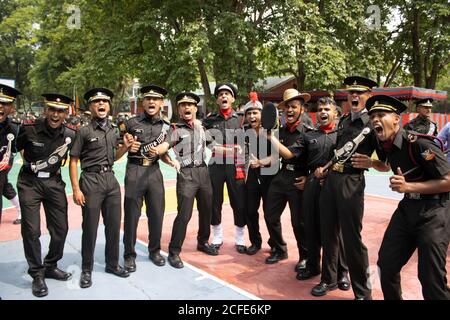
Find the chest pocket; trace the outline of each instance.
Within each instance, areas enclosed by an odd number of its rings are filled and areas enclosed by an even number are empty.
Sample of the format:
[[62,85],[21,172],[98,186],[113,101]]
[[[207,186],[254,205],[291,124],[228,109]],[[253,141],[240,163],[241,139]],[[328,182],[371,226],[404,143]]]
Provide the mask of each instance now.
[[31,141],[31,150],[33,157],[39,157],[43,155],[45,151],[45,143],[38,141]]
[[91,137],[89,138],[88,138],[86,143],[87,147],[87,149],[92,150],[98,149],[97,150],[101,147],[101,142],[102,138],[100,137]]

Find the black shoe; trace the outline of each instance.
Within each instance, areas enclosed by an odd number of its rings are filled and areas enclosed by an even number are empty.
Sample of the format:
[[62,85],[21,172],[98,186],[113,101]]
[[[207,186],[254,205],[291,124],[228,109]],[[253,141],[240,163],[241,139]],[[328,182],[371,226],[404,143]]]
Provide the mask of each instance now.
[[13,221],[13,223],[14,225],[21,224],[21,219],[17,219]]
[[131,273],[136,271],[136,267],[135,258],[133,257],[126,257],[124,261],[124,266],[125,270]]
[[169,264],[173,267],[179,269],[184,267],[184,265],[178,254],[169,254],[168,259]]
[[236,245],[235,247],[237,252],[241,254],[245,254],[247,249],[246,246],[242,245]]
[[49,278],[64,281],[66,281],[72,278],[72,274],[59,269],[60,268],[54,267],[56,268],[46,268],[45,271],[45,278]]
[[223,243],[222,241],[220,244],[209,244],[212,246],[217,250],[219,250]]
[[125,269],[118,265],[114,268],[108,267],[105,268],[105,272],[113,274],[119,277],[125,278],[129,276],[129,272]]
[[324,282],[320,282],[319,284],[312,288],[311,293],[314,296],[322,296],[326,295],[328,291],[331,291],[337,289],[337,284],[335,284],[329,285]]
[[203,243],[205,244],[197,244],[197,250],[201,251],[209,255],[215,256],[219,254],[218,249],[216,246],[208,243]]
[[316,276],[320,274],[320,272],[318,271],[311,271],[307,269],[301,269],[297,274],[296,279],[299,280],[306,280]]
[[350,282],[347,276],[348,275],[343,275],[343,276],[339,278],[337,282],[338,286],[339,289],[344,291],[348,291],[350,288]]
[[302,270],[305,270],[306,269],[307,259],[303,259],[299,260],[297,264],[295,266],[294,271],[298,273]]
[[82,271],[80,279],[80,287],[83,288],[87,288],[91,286],[92,284],[91,275],[91,271]]
[[149,253],[149,259],[157,266],[164,266],[165,264],[165,258],[161,255],[159,251],[155,251],[157,252]]
[[274,252],[272,252],[270,256],[267,259],[266,257],[265,263],[268,264],[274,264],[280,261],[288,258],[288,254],[286,253],[284,253],[276,251]]
[[246,253],[248,255],[253,255],[257,253],[261,248],[261,246],[251,245],[251,246],[247,248]]
[[34,278],[32,284],[32,292],[34,296],[39,297],[43,297],[47,295],[48,295],[48,289],[46,285],[44,277],[40,276],[38,276]]

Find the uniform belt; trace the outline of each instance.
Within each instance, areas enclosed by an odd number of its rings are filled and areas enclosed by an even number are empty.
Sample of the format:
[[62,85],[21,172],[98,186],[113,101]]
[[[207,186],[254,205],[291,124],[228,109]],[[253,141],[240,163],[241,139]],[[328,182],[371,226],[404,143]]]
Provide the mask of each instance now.
[[147,167],[152,166],[155,162],[152,161],[148,159],[144,158],[129,158],[128,161],[129,163],[133,164]]
[[181,168],[187,168],[202,167],[206,167],[206,163],[205,162],[197,163],[193,162],[185,166],[181,166]]
[[447,197],[448,199],[448,193],[440,194],[429,194],[411,193],[405,193],[404,197],[407,199],[416,200],[439,200],[444,197]]
[[282,169],[290,171],[297,171],[300,169],[296,168],[295,164],[282,164]]
[[62,174],[61,173],[60,169],[55,172],[49,172],[43,171],[33,172],[30,167],[24,166],[23,169],[23,171],[27,173],[35,176],[39,178],[47,178],[55,176]]
[[360,169],[356,169],[352,167],[346,166],[343,164],[336,163],[332,165],[331,170],[331,171],[348,174],[359,174],[363,172],[364,171]]
[[83,169],[83,171],[90,172],[101,173],[112,172],[113,167],[109,165],[95,165]]

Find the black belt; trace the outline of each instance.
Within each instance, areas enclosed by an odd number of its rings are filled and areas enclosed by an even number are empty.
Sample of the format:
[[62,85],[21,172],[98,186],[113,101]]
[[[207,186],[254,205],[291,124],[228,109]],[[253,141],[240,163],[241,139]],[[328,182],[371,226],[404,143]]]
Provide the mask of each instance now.
[[128,162],[131,164],[133,164],[147,167],[151,166],[156,163],[156,161],[152,161],[148,159],[144,158],[128,158]]
[[193,162],[185,166],[181,166],[181,168],[187,168],[202,167],[206,167],[206,163],[204,162],[198,164],[198,163],[196,164]]
[[93,166],[92,166],[82,169],[83,171],[90,172],[101,173],[112,172],[113,167],[109,165],[95,165]]
[[439,200],[442,198],[447,198],[448,200],[448,193],[436,194],[430,194],[410,193],[405,193],[404,197],[407,199],[414,200]]
[[49,172],[43,171],[33,172],[30,167],[26,166],[23,166],[23,172],[33,175],[39,178],[47,178],[57,176],[61,174],[60,169],[59,169],[55,172]]
[[336,163],[331,166],[331,171],[348,174],[360,174],[364,172],[364,170],[354,168],[350,166],[346,166],[342,164],[341,164]]

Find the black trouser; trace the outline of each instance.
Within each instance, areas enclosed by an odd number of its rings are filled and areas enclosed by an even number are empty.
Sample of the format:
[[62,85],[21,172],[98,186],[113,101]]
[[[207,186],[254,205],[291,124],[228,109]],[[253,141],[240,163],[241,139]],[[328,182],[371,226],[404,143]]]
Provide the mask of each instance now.
[[[34,278],[39,275],[44,277],[45,267],[52,268],[57,268],[57,262],[62,258],[66,238],[68,230],[67,201],[65,190],[65,184],[60,175],[53,176],[49,178],[38,178],[34,175],[21,171],[18,178],[17,186],[19,194],[22,216],[21,231],[23,240],[25,256],[29,266],[28,273]],[[44,208],[46,219],[47,228],[50,234],[50,239],[49,250],[42,264],[40,239],[41,234],[40,223],[40,210],[41,202]]]
[[294,186],[295,178],[300,176],[297,172],[282,169],[273,179],[269,187],[265,217],[270,237],[269,241],[269,245],[273,244],[272,248],[281,253],[287,253],[287,247],[282,235],[281,216],[285,208],[288,202],[291,213],[291,222],[296,240],[300,259],[302,260],[307,258],[307,251],[305,241],[305,233],[303,217],[301,213],[302,199],[303,192]]
[[[4,191],[4,187],[7,182],[7,177],[9,170],[4,170],[0,171],[0,190]],[[0,196],[0,222],[1,224],[2,212],[3,198],[4,197]]]
[[416,249],[418,249],[418,276],[422,286],[423,299],[450,300],[450,290],[447,285],[446,272],[446,259],[450,236],[450,212],[448,200],[417,200],[403,199],[394,213],[386,231],[379,252],[378,265],[380,269],[380,277],[384,298],[388,300],[395,299],[402,299],[402,295],[400,279],[400,272],[402,268],[408,261]]
[[212,190],[211,183],[207,167],[203,166],[204,167],[182,168],[177,176],[177,187],[176,185],[177,196],[178,212],[173,224],[171,239],[169,245],[169,253],[174,254],[179,254],[181,250],[186,234],[187,226],[191,218],[195,199],[197,200],[198,217],[199,221],[199,227],[197,237],[197,243],[202,244],[207,243],[209,239],[212,207]]
[[367,247],[363,244],[361,236],[362,222],[364,211],[364,197],[365,181],[363,173],[357,174],[338,173],[331,171],[325,180],[320,199],[320,211],[322,242],[323,247],[322,274],[322,281],[328,284],[333,284],[337,282],[337,266],[339,242],[339,227],[341,231],[344,249],[350,275],[353,290],[356,298],[360,298],[371,299],[371,290],[369,287],[369,268]]
[[250,241],[253,246],[261,247],[262,243],[262,239],[259,226],[259,212],[258,212],[262,198],[263,212],[266,212],[267,199],[269,187],[272,180],[273,176],[260,176],[259,169],[255,170],[250,169],[248,172],[245,191],[246,191],[245,206],[246,222]]
[[236,168],[234,164],[217,164],[213,163],[208,167],[213,191],[213,205],[211,225],[217,225],[221,224],[221,217],[223,200],[224,184],[226,183],[231,206],[233,210],[234,218],[234,224],[239,227],[245,227],[245,202],[244,204],[245,191],[244,180],[236,180]]
[[[321,251],[322,243],[321,238],[320,201],[320,195],[322,188],[320,185],[320,181],[314,177],[314,173],[312,173],[308,176],[303,195],[303,200],[302,213],[304,216],[306,245],[308,253],[307,269],[313,272],[315,271],[319,272],[321,270],[320,265]],[[339,250],[337,272],[339,277],[340,277],[348,273],[348,268],[346,263],[345,254],[343,249],[341,232],[339,232]]]
[[164,185],[163,178],[158,163],[154,163],[152,166],[148,167],[128,163],[125,178],[125,195],[124,206],[125,210],[124,217],[124,233],[123,240],[125,249],[124,252],[124,257],[136,257],[135,247],[137,235],[137,230],[142,208],[143,202],[145,200],[148,230],[148,251],[151,253],[159,251],[161,247],[160,240],[161,240],[164,212],[165,208]]
[[82,208],[82,214],[83,218],[82,227],[82,271],[92,271],[93,267],[95,246],[100,215],[101,212],[105,228],[105,236],[106,240],[105,253],[105,258],[106,266],[112,268],[118,267],[119,255],[120,227],[121,217],[121,195],[119,183],[112,172],[99,173],[83,171],[80,177],[80,188],[84,195],[85,199],[85,204]]

